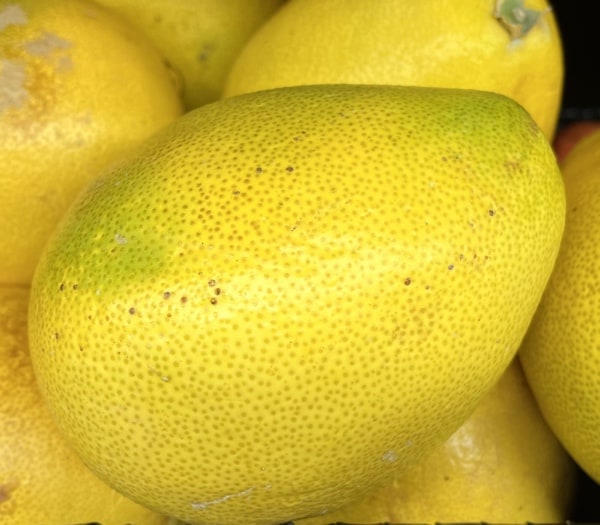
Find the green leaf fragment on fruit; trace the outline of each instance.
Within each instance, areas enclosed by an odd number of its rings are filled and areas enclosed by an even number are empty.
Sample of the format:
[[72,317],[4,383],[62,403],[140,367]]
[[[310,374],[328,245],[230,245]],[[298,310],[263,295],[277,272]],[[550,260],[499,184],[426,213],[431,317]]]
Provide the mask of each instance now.
[[524,37],[538,22],[544,11],[526,8],[523,0],[497,0],[494,15],[508,32],[512,41]]

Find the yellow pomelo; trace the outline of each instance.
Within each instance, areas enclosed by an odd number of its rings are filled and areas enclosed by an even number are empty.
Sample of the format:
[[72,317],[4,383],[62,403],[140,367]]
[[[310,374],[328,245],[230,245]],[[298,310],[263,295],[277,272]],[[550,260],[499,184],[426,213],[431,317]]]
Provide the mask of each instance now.
[[562,167],[566,190],[567,210],[565,233],[556,266],[530,330],[520,351],[525,372],[542,411],[549,424],[563,444],[579,464],[595,481],[600,482],[600,364],[600,335],[597,330],[600,319],[600,224],[597,219],[600,212],[600,132],[595,132],[577,144],[563,160]]
[[182,111],[180,98],[171,74],[158,53],[142,34],[135,31],[114,14],[86,0],[0,0],[0,192],[2,199],[0,210],[0,282],[29,284],[40,252],[51,231],[83,185],[95,177],[99,170],[114,161],[126,151],[177,117]]
[[284,0],[178,0],[174,2],[170,0],[97,0],[102,4],[118,12],[146,33],[179,73],[183,84],[183,98],[188,110],[216,100],[220,97],[227,74],[233,62],[248,39],[275,11]]
[[445,443],[424,460],[386,486],[364,499],[336,512],[317,518],[296,521],[296,525],[323,525],[331,523],[453,523],[466,522],[519,523],[532,522],[543,523],[564,522],[568,517],[574,497],[577,470],[575,464],[545,422],[526,382],[519,361],[515,360],[465,423]]
[[17,286],[0,286],[0,522],[4,525],[63,525],[88,522],[99,522],[103,525],[123,525],[127,523],[143,525],[167,525],[168,519],[146,509],[122,496],[97,478],[81,461],[62,438],[37,388],[27,345],[27,306],[30,288]]
[[466,0],[441,2],[437,0],[290,0],[254,34],[235,61],[225,88],[226,96],[276,87],[304,84],[335,83],[392,84],[477,89],[497,92],[513,98],[527,109],[549,139],[554,135],[562,95],[563,71],[562,46],[556,20],[546,0],[503,0]]
[[266,524],[281,523],[347,504],[384,483],[447,439],[460,426],[512,360],[547,281],[563,230],[564,198],[561,178],[550,146],[527,112],[507,97],[475,91],[344,85],[300,87],[260,92],[210,104],[189,113],[147,143],[138,156],[86,190],[71,209],[47,249],[34,278],[30,316],[32,354],[42,390],[67,437],[97,474],[134,499],[191,523]]

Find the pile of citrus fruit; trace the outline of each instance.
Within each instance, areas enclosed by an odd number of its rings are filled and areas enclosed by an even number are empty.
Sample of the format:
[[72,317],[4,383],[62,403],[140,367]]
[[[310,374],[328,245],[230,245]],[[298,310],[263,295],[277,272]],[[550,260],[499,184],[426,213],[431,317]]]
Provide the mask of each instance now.
[[591,127],[569,143],[556,131],[564,78],[562,41],[553,10],[546,0],[464,0],[446,5],[432,0],[239,0],[223,1],[0,0],[0,239],[0,521],[4,524],[205,525],[324,525],[329,523],[548,522],[569,520],[581,472],[600,482],[600,388],[596,326],[600,313],[596,176],[600,168],[600,132]]

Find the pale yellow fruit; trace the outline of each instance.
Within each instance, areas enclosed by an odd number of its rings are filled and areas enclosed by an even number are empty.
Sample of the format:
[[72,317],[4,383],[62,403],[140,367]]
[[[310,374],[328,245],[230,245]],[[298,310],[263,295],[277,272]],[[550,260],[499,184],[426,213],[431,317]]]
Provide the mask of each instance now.
[[331,523],[465,523],[524,523],[528,522],[547,523],[563,522],[568,518],[574,496],[577,469],[574,463],[545,422],[526,382],[519,361],[515,360],[465,423],[445,444],[409,471],[396,478],[393,482],[364,499],[336,512],[317,518],[296,521],[296,525],[323,525]]
[[[524,106],[549,138],[553,137],[560,107],[564,72],[561,40],[555,18],[546,0],[506,0],[461,0],[457,1],[421,0],[290,0],[253,35],[234,63],[224,91],[226,96],[276,87],[320,83],[350,83],[414,85],[488,90],[509,96]],[[515,18],[528,22],[537,15],[537,22],[527,31],[527,24],[515,22]]]
[[114,14],[86,0],[0,0],[0,192],[2,199],[0,210],[0,282],[29,284],[41,250],[50,233],[79,190],[103,168],[182,113],[181,102],[171,74],[158,53],[146,39]]
[[261,92],[214,103],[190,112],[148,143],[138,156],[86,191],[71,210],[44,255],[35,276],[30,314],[32,353],[42,389],[68,439],[98,474],[135,500],[192,523],[275,524],[340,507],[369,492],[446,440],[462,423],[512,360],[541,295],[558,249],[564,221],[564,191],[554,156],[542,133],[522,108],[506,97],[481,92],[375,86],[313,86]]
[[64,525],[96,521],[104,525],[123,525],[127,523],[143,525],[167,525],[169,519],[146,509],[122,496],[97,478],[82,462],[64,441],[38,391],[27,345],[27,306],[30,288],[17,286],[0,286],[0,524],[5,525]]
[[251,36],[279,7],[283,0],[178,0],[174,2],[170,0],[97,0],[102,4],[118,12],[147,34],[181,76],[183,87],[183,98],[188,110],[216,100],[220,97],[230,67],[244,45]]
[[596,482],[600,482],[600,360],[598,355],[600,311],[600,224],[597,219],[600,212],[600,132],[595,132],[578,143],[563,160],[562,166],[567,198],[567,212],[564,238],[556,265],[538,312],[520,351],[525,372],[543,413],[549,424],[563,444],[579,464]]

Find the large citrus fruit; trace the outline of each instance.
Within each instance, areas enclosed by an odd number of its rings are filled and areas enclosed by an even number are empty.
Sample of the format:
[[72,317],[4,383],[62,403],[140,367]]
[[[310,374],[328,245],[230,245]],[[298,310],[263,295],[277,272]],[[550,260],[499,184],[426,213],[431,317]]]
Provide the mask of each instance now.
[[564,239],[551,279],[521,350],[521,357],[528,380],[546,419],[566,448],[586,472],[600,483],[600,349],[600,335],[598,331],[600,316],[600,224],[597,219],[600,212],[600,131],[596,131],[576,144],[563,161],[562,166],[567,198],[567,213]]
[[276,87],[320,83],[350,83],[412,85],[477,89],[501,93],[514,99],[526,108],[550,139],[554,133],[561,101],[563,77],[562,46],[556,21],[547,0],[466,0],[441,2],[437,0],[290,0],[254,34],[236,59],[225,87],[226,96]]
[[66,435],[89,465],[119,490],[147,505],[193,523],[264,524],[281,523],[349,503],[419,459],[459,427],[512,360],[537,305],[557,253],[564,222],[564,189],[551,147],[525,110],[506,97],[484,92],[375,86],[312,86],[261,92],[213,103],[188,113],[147,143],[137,156],[82,193],[51,241],[35,274],[30,315],[32,354],[42,389]]
[[76,193],[104,167],[114,161],[133,146],[171,121],[181,113],[181,103],[170,73],[159,54],[146,39],[114,14],[86,0],[0,0],[0,192],[2,199],[0,210],[0,283],[29,283],[43,245]]

